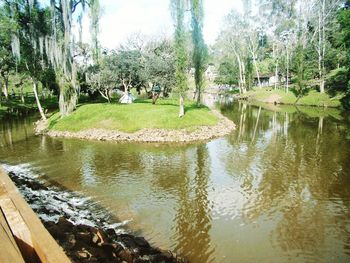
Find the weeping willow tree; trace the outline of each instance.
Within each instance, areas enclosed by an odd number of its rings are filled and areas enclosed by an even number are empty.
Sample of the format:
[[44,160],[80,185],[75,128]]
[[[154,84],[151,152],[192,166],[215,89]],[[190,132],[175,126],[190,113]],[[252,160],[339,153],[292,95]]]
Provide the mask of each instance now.
[[100,49],[98,37],[99,31],[99,22],[100,10],[100,6],[99,1],[95,0],[91,1],[90,2],[90,21],[91,21],[90,25],[91,39],[92,44],[91,42],[92,47],[91,47],[93,55],[93,59],[95,62],[99,61],[100,55]]
[[177,89],[179,93],[179,107],[180,105],[179,113],[179,117],[181,117],[185,114],[184,107],[184,99],[185,93],[188,89],[186,72],[187,70],[187,56],[185,44],[186,44],[185,25],[184,21],[185,13],[185,0],[171,0],[171,10],[172,15],[175,25],[175,45],[176,65],[176,69],[175,73],[176,83]]
[[46,119],[45,115],[40,102],[37,89],[39,80],[43,70],[46,66],[43,50],[39,48],[40,44],[40,39],[47,34],[47,14],[44,10],[39,8],[37,1],[14,0],[12,1],[6,1],[2,7],[8,18],[11,24],[9,32],[7,33],[11,35],[11,45],[12,53],[16,63],[16,72],[18,68],[24,71],[29,75],[32,82],[33,91],[40,114],[42,119]]
[[74,60],[75,37],[72,33],[73,15],[80,5],[81,12],[78,16],[78,20],[81,21],[87,5],[90,7],[90,16],[94,58],[98,57],[98,28],[99,12],[100,8],[98,0],[51,0],[50,5],[51,19],[52,23],[51,28],[51,34],[46,36],[41,42],[45,47],[48,58],[55,71],[60,91],[59,98],[59,105],[61,116],[65,116],[69,114],[75,109],[80,91],[80,86],[77,80],[77,66]]
[[[3,7],[8,9],[8,15],[12,20],[14,27],[11,32],[11,46],[13,54],[17,62],[24,64],[33,82],[33,90],[37,100],[39,109],[43,119],[45,119],[40,103],[38,99],[36,87],[40,76],[40,71],[47,67],[51,67],[54,69],[59,88],[59,105],[61,116],[66,116],[75,109],[80,90],[80,86],[77,77],[77,65],[74,59],[74,55],[76,44],[75,36],[72,32],[73,21],[73,14],[78,11],[78,20],[82,21],[82,17],[86,10],[86,6],[90,7],[90,16],[92,37],[94,58],[98,57],[98,24],[100,9],[99,0],[51,0],[48,7],[39,6],[37,0],[8,0],[4,2]],[[21,57],[26,58],[21,61]]]
[[207,48],[204,41],[202,32],[203,26],[203,19],[204,15],[203,8],[203,0],[190,0],[191,6],[191,14],[192,20],[191,18],[192,32],[193,52],[193,56],[192,58],[195,71],[194,74],[196,91],[195,89],[195,97],[197,97],[197,104],[200,104],[201,96],[201,91],[204,85],[204,74],[207,56]]

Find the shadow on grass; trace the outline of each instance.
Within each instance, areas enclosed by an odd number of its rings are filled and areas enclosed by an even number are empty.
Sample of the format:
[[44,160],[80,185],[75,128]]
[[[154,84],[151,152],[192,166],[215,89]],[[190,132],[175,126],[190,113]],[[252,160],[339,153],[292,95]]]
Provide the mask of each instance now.
[[309,88],[304,88],[300,90],[299,90],[295,88],[291,88],[290,90],[297,98],[300,97],[300,98],[308,95],[311,89]]
[[[166,100],[162,101],[164,100],[157,100],[157,102],[153,105],[158,106],[164,105],[171,106],[178,106],[178,103],[172,101]],[[134,103],[147,104],[152,104],[152,100],[142,99],[136,99],[135,98]]]
[[54,127],[57,123],[60,118],[61,118],[59,114],[56,115],[58,116],[56,116],[51,120],[50,121],[49,126],[48,124],[48,129],[50,129],[54,128]]
[[[185,103],[185,111],[189,111],[199,109],[209,109],[208,107],[202,104],[198,105],[194,102],[189,102]],[[158,100],[156,104],[154,104],[160,106],[164,105],[169,106],[174,106],[178,107],[179,105],[177,102],[168,100]],[[136,99],[135,98],[134,103],[147,104],[152,104],[152,102],[151,100],[143,99]]]
[[210,109],[206,106],[202,104],[198,105],[195,103],[193,103],[189,105],[185,105],[185,112],[192,111],[192,110],[205,109],[209,110]]

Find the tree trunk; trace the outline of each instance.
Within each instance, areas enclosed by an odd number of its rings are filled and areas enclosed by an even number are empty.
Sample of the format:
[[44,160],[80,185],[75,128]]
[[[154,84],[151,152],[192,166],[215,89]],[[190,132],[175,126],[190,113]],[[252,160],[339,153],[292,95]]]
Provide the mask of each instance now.
[[197,88],[196,86],[197,94],[197,105],[200,105],[201,101],[201,91],[199,85],[199,83]]
[[246,93],[247,92],[246,85],[246,79],[245,70],[245,66],[243,62],[241,60],[242,75],[242,81],[243,79],[242,87],[243,93]]
[[324,89],[325,83],[323,76],[322,77],[320,81],[320,93],[324,93],[325,91],[325,87]]
[[123,79],[122,82],[124,89],[124,94],[127,95],[128,95],[128,85],[125,81],[125,79]]
[[286,54],[287,56],[286,61],[287,59],[286,63],[287,65],[286,70],[287,68],[286,84],[286,93],[290,92],[289,91],[289,53],[288,44],[287,46],[287,54]]
[[241,60],[238,54],[235,50],[234,48],[233,50],[236,57],[239,68],[239,79],[240,77],[239,86],[240,94],[244,94],[245,93],[245,89],[242,87],[244,86],[243,81],[244,83],[243,78],[243,72]]
[[127,85],[124,85],[124,93],[127,94],[128,94],[128,90]]
[[278,74],[278,60],[276,60],[275,69],[275,84],[274,89],[276,90],[277,89],[277,85],[279,81]]
[[42,119],[45,120],[46,120],[46,117],[41,106],[41,104],[38,96],[37,89],[37,82],[32,79],[33,83],[33,90],[35,97],[36,101],[39,111],[40,114]]
[[318,46],[317,50],[319,58],[318,59],[319,79],[320,92],[324,94],[324,66],[325,46],[325,0],[321,0],[321,6],[319,10],[318,25],[319,26],[318,33],[319,38],[318,41]]
[[324,89],[325,83],[325,64],[324,66],[325,54],[326,45],[325,36],[325,0],[323,0],[322,3],[322,37],[323,41],[322,46],[322,76],[320,86],[320,92],[323,93],[325,92],[325,87]]
[[183,117],[185,113],[184,108],[184,98],[182,93],[181,92],[179,99],[179,117]]
[[2,91],[4,94],[6,100],[8,100],[9,96],[8,98],[8,77],[7,77],[3,75],[4,84],[3,87]]
[[105,95],[102,91],[101,92],[98,88],[98,91],[102,97],[106,99],[108,102],[109,103],[110,103],[110,99],[108,95],[108,93],[107,91]]
[[24,93],[23,89],[23,85],[21,85],[20,92],[21,100],[24,105],[25,102]]
[[255,58],[255,54],[253,53],[252,52],[253,56],[253,61],[256,71],[256,73],[258,81],[258,85],[261,90],[262,86],[261,84],[259,72],[256,59]]
[[242,85],[243,87],[243,83],[242,70],[240,60],[238,60],[239,68],[239,86],[240,92],[241,94],[245,93],[243,91]]

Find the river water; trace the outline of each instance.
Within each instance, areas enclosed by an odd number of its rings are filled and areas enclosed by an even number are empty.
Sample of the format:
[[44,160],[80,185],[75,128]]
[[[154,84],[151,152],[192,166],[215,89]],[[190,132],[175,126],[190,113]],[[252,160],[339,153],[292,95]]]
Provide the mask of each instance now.
[[261,107],[239,103],[221,106],[222,112],[237,124],[237,130],[228,136],[208,142],[189,145],[115,143],[51,138],[44,136],[34,136],[32,129],[33,118],[0,120],[0,160],[7,168],[34,174],[43,180],[59,184],[64,188],[90,198],[113,214],[121,221],[128,220],[127,227],[135,233],[144,236],[153,244],[185,255],[192,262],[204,263],[209,262],[350,262],[350,123],[337,110],[327,109],[266,106]]

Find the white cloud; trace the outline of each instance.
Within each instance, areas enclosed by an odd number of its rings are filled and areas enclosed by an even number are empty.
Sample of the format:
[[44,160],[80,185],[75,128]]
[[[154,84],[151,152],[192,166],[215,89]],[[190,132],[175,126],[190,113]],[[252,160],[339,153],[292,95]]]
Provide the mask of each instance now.
[[[169,36],[173,33],[173,24],[169,8],[170,0],[99,0],[102,7],[102,16],[100,22],[100,40],[103,47],[114,48],[125,41],[132,33],[141,33],[147,35],[165,34]],[[241,0],[204,0],[204,10],[205,16],[203,33],[205,40],[208,44],[213,44],[219,32],[224,16],[228,14],[231,9],[242,9]],[[84,41],[88,41],[89,30],[88,21],[86,18],[83,23],[84,25]]]
[[205,40],[208,44],[213,44],[217,37],[223,22],[224,17],[233,9],[242,10],[242,4],[241,0],[204,0],[204,24],[203,33]]

